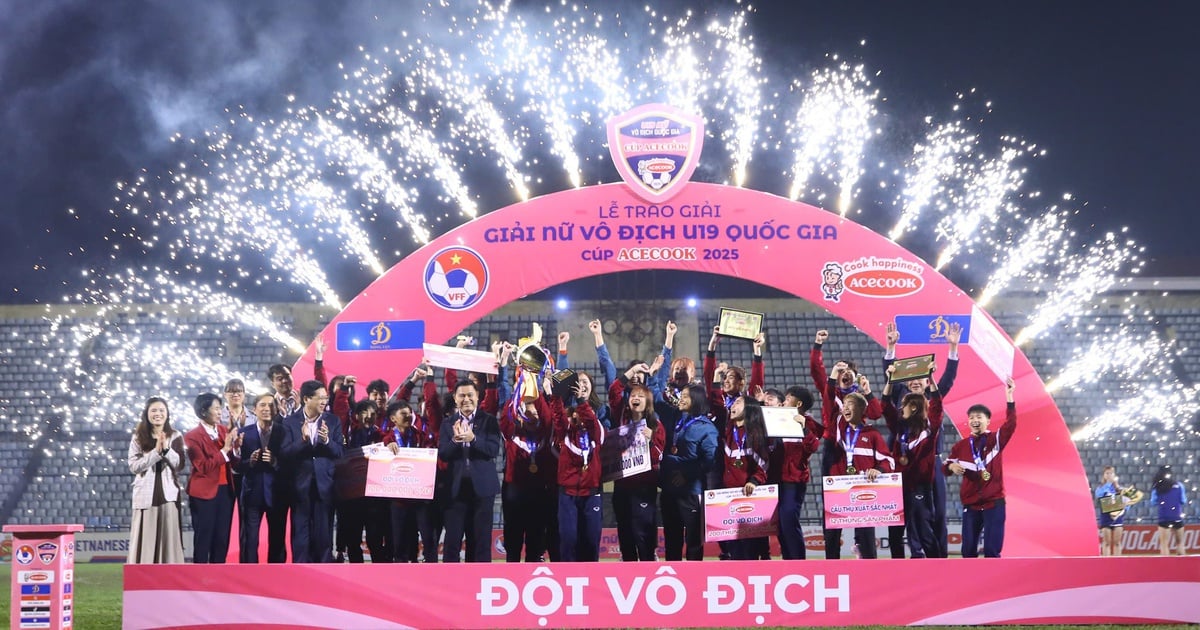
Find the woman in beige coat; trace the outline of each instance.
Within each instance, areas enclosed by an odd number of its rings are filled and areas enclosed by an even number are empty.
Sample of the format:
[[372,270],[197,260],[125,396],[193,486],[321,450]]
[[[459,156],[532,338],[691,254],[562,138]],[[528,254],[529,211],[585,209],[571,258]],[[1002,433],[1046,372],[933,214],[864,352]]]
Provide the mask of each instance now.
[[182,434],[171,428],[166,400],[152,396],[147,402],[131,440],[128,456],[128,465],[134,475],[132,497],[133,513],[128,563],[184,563],[180,504],[180,487],[178,476],[185,458]]

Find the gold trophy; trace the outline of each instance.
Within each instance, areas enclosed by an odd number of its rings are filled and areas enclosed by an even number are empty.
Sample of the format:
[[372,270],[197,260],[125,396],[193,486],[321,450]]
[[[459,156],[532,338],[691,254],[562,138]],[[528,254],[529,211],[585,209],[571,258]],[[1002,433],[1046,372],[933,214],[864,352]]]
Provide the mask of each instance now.
[[1140,502],[1144,497],[1144,493],[1133,486],[1129,486],[1129,487],[1122,489],[1121,493],[1124,498],[1123,500],[1126,505],[1131,505]]
[[532,323],[532,336],[520,339],[516,355],[517,371],[517,380],[519,384],[519,395],[522,402],[530,402],[535,400],[539,397],[540,387],[540,381],[550,361],[549,355],[540,345],[542,337],[542,331],[539,323]]

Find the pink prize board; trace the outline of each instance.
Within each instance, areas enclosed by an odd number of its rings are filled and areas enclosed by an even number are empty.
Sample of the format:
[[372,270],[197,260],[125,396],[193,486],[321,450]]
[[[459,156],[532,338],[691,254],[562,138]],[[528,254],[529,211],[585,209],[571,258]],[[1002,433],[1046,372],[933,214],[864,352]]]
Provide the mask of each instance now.
[[395,456],[384,445],[372,445],[359,451],[352,451],[339,461],[335,470],[339,498],[350,499],[366,496],[388,498],[433,499],[436,470],[437,450],[430,448],[400,448]]
[[705,541],[718,541],[761,537],[775,535],[778,531],[778,485],[772,484],[756,487],[751,497],[745,496],[742,488],[731,488],[704,491]]
[[831,529],[900,525],[904,524],[902,476],[898,473],[880,474],[873,483],[864,475],[826,476],[822,483],[826,526]]
[[432,499],[435,483],[437,450],[428,448],[401,448],[395,456],[382,448],[369,456],[366,492],[367,496],[394,498]]

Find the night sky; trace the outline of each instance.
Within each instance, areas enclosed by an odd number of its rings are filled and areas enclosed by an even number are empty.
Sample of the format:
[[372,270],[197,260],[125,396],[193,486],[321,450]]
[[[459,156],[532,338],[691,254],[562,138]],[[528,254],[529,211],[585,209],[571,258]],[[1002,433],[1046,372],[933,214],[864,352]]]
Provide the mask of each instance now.
[[[1027,187],[1054,196],[1069,192],[1085,207],[1073,227],[1089,233],[1131,226],[1131,236],[1149,247],[1147,275],[1197,275],[1200,261],[1193,243],[1198,225],[1192,191],[1200,129],[1194,109],[1199,101],[1200,5],[1190,2],[1017,1],[1004,3],[819,1],[757,3],[750,20],[766,73],[800,76],[825,64],[825,53],[838,53],[882,72],[872,80],[887,100],[879,104],[881,123],[893,132],[879,140],[900,155],[920,137],[924,115],[947,117],[957,94],[975,88],[974,101],[993,103],[977,130],[990,138],[1013,133],[1050,151],[1031,165]],[[397,33],[411,24],[421,4],[401,2],[293,2],[288,0],[179,2],[16,0],[0,4],[0,223],[6,242],[0,285],[3,303],[57,302],[79,284],[82,270],[101,264],[110,247],[101,239],[123,220],[110,214],[116,181],[135,178],[141,169],[160,173],[175,157],[170,135],[192,136],[223,123],[225,106],[242,105],[262,118],[282,110],[290,93],[301,103],[324,104],[341,82],[337,62],[356,58],[359,44],[371,49],[401,42]],[[668,2],[659,7],[665,12],[696,3]],[[517,2],[518,11],[541,8],[541,3]],[[732,14],[736,4],[704,2]],[[627,3],[628,13],[642,12],[642,3]],[[135,251],[118,265],[137,263]],[[600,2],[604,14],[618,3]]]

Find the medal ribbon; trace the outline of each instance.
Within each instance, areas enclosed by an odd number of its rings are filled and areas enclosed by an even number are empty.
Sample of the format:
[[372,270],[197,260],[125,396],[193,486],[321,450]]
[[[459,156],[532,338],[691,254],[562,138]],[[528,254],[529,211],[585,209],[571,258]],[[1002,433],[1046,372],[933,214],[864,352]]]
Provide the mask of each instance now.
[[[511,439],[514,444],[520,449],[528,453],[530,457],[531,461],[540,449],[541,445],[541,441],[535,436],[530,436],[532,439],[526,439],[527,436],[519,435],[514,434]],[[573,445],[568,444],[568,448],[574,452]],[[553,453],[553,446],[551,449]]]
[[584,462],[585,467],[588,463],[589,456],[591,449],[591,445],[588,433],[586,427],[579,433],[579,442],[580,452]]
[[526,446],[526,450],[529,452],[531,461],[533,460],[539,448],[539,442],[536,436],[529,432],[527,432],[526,437],[527,439],[523,440]]
[[517,417],[523,422],[528,422],[531,420],[525,415],[524,403],[522,402],[520,393],[523,389],[525,380],[527,376],[523,368],[518,367],[512,395],[508,403],[509,409],[512,415]]
[[854,447],[858,440],[863,427],[861,424],[855,430],[852,437],[850,431],[850,426],[847,426],[846,433],[846,440],[843,444],[846,460],[847,467],[853,467],[853,462],[852,462]]
[[[675,426],[673,443],[677,447],[680,438],[692,424],[699,420],[699,416],[689,418],[681,418]],[[683,422],[687,420],[686,424]]]
[[[753,450],[746,450],[745,443],[748,436],[748,431],[744,427],[740,437],[738,433],[738,429],[735,425],[732,430],[732,444],[737,447],[736,450],[731,449],[729,445],[725,445],[725,452],[730,457],[737,457],[738,461],[736,463],[740,468],[743,464],[744,458],[748,457],[752,459],[761,469],[766,470],[768,465],[759,454],[759,453]],[[767,447],[770,452],[774,451],[774,444],[772,443]]]
[[739,439],[739,433],[738,428],[736,425],[731,429],[732,439],[732,445],[737,449],[732,451],[727,447],[726,451],[729,456],[742,458],[746,456],[745,443],[748,432],[744,429],[744,427]]
[[986,465],[983,458],[983,449],[986,448],[986,434],[982,436],[981,445],[977,451],[975,439],[973,436],[969,440],[971,449],[978,472],[981,474],[986,471]]
[[411,437],[405,437],[404,433],[397,427],[393,429],[394,437],[397,444],[399,444],[401,448],[406,448],[410,445]]

